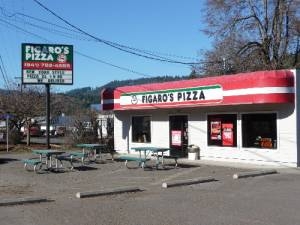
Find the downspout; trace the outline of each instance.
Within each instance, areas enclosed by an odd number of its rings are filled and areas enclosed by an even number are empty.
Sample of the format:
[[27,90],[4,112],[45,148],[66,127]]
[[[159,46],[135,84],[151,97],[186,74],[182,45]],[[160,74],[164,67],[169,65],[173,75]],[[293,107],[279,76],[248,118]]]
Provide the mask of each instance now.
[[298,98],[300,101],[300,88],[297,87],[300,87],[300,77],[298,80],[298,76],[300,76],[300,70],[295,69],[294,71],[295,77],[295,82],[294,87],[295,85],[295,97],[294,101],[296,113],[296,142],[297,160],[297,167],[300,167],[300,105],[298,102]]

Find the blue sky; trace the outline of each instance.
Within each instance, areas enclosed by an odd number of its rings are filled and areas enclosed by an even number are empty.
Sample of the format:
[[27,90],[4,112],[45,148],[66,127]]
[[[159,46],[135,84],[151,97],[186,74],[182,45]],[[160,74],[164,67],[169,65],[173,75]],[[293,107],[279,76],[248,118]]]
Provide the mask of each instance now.
[[[202,7],[204,1],[200,0],[177,1],[171,0],[106,0],[88,0],[82,1],[60,0],[38,0],[44,5],[74,25],[99,38],[118,43],[124,45],[161,54],[176,55],[174,60],[188,62],[194,62],[201,59],[199,52],[210,47],[210,40],[201,33],[202,23]],[[101,86],[113,80],[136,79],[136,78],[167,75],[188,75],[191,71],[190,67],[186,65],[159,62],[139,57],[117,50],[95,41],[88,37],[63,29],[63,36],[56,25],[68,27],[67,25],[36,4],[33,0],[0,0],[0,50],[7,77],[15,82],[19,81],[15,77],[21,77],[21,43],[39,43],[70,44],[74,46],[74,50],[94,58],[99,61],[92,60],[76,53],[74,55],[74,82],[73,86],[53,85],[56,91],[65,91],[77,88]],[[132,73],[106,64],[98,62],[103,61],[113,65],[134,71],[141,74]],[[50,25],[37,20],[36,18],[56,24]],[[4,88],[4,82],[1,74],[0,87]],[[42,25],[42,29],[37,27]]]

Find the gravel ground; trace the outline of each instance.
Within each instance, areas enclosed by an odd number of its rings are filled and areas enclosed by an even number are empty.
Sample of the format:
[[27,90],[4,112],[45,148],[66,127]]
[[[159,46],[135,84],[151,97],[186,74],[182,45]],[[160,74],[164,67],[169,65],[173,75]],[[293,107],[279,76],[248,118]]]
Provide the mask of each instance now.
[[[171,224],[202,224],[206,225],[215,224],[279,224],[300,224],[300,216],[298,212],[300,205],[300,174],[298,170],[283,170],[279,174],[236,180],[231,179],[234,173],[253,170],[253,168],[237,168],[204,164],[200,163],[196,166],[182,164],[175,170],[172,161],[168,161],[166,168],[157,170],[149,166],[144,170],[140,168],[127,169],[123,162],[111,161],[109,156],[105,156],[106,160],[77,167],[74,171],[64,170],[56,173],[44,171],[38,174],[23,169],[23,163],[19,160],[32,156],[28,153],[18,154],[10,154],[0,153],[0,200],[27,197],[47,197],[53,201],[41,203],[7,206],[0,206],[0,217],[1,225],[31,225],[76,224],[85,225],[104,224],[141,225],[160,224],[164,225]],[[77,199],[74,195],[78,192],[108,189],[125,186],[137,186],[145,189],[141,192],[128,193],[81,199]],[[175,187],[166,189],[161,187],[163,182],[203,177],[215,177],[214,182]]]

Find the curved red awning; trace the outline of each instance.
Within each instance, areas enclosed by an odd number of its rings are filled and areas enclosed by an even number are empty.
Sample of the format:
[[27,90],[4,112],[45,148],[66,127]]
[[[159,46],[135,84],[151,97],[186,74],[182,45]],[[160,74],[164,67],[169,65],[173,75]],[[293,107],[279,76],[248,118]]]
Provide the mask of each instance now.
[[241,104],[239,105],[252,104],[285,103],[293,103],[295,94],[294,85],[294,73],[290,70],[278,70],[276,71],[262,71],[240,74],[201,78],[168,82],[131,86],[120,87],[113,89],[107,89],[102,92],[102,102],[104,110],[119,110],[142,109],[151,109],[181,107],[196,107]]

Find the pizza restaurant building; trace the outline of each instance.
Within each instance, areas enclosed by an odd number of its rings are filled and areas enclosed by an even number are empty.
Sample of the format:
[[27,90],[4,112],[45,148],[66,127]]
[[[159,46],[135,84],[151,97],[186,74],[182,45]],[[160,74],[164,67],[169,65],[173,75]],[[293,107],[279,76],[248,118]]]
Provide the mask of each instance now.
[[102,93],[103,110],[114,110],[114,142],[116,150],[122,152],[130,152],[132,147],[149,146],[170,147],[175,154],[187,157],[187,147],[192,144],[200,147],[200,159],[219,161],[252,163],[263,165],[276,165],[296,167],[300,167],[300,143],[296,142],[300,139],[300,110],[297,101],[300,91],[300,79],[297,70],[279,70],[275,71],[262,71],[247,73],[176,81],[141,85],[120,87],[113,89],[105,89]]

